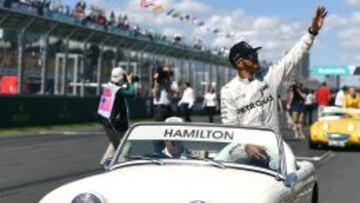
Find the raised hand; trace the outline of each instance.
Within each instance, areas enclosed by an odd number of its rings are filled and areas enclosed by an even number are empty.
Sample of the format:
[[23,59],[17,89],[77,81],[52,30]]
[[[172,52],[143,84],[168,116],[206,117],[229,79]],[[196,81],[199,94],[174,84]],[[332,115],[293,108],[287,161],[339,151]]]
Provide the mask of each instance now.
[[324,22],[324,20],[327,14],[326,8],[322,6],[319,6],[316,10],[316,11],[313,18],[310,29],[311,33],[317,34],[322,27]]
[[129,73],[131,74],[126,75],[126,78],[128,83],[132,83],[133,77],[133,73]]

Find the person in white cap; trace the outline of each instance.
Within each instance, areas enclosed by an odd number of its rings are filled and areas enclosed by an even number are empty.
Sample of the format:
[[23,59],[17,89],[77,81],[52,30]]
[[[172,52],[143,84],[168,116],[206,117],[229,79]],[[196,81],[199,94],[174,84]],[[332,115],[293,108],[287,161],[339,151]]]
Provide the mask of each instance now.
[[106,134],[110,140],[110,143],[100,163],[101,165],[105,166],[110,160],[114,154],[115,150],[118,146],[125,132],[129,128],[128,110],[126,100],[127,97],[131,97],[135,96],[135,88],[132,82],[132,74],[127,74],[121,67],[117,67],[112,70],[110,79],[109,83],[104,86],[103,89],[98,108],[98,113],[100,120],[104,127]]
[[[162,146],[163,148],[160,154],[160,157],[165,158],[177,158],[186,159],[187,156],[191,155],[191,151],[184,146],[182,141],[169,140],[165,140],[162,144],[164,144]],[[184,121],[182,118],[174,116],[168,118],[164,121],[167,123],[184,123]]]

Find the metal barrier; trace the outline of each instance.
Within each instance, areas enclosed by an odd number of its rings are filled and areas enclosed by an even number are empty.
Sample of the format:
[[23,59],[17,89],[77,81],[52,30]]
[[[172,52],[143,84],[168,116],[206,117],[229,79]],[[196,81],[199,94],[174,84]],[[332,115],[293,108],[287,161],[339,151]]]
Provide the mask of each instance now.
[[[30,126],[39,125],[37,126],[60,124],[79,123],[97,121],[97,110],[99,99],[98,97],[87,97],[81,98],[77,97],[61,96],[0,96],[0,105],[1,109],[0,118],[0,128]],[[146,100],[138,98],[133,98],[128,100],[130,112],[130,119],[136,119],[150,117],[151,115],[151,106],[146,106]]]
[[[99,99],[98,97],[86,97],[52,96],[12,96],[0,96],[0,105],[1,109],[0,116],[0,128],[20,127],[31,126],[40,126],[60,124],[66,124],[92,122],[97,121],[97,110]],[[127,100],[129,105],[130,119],[138,119],[151,118],[153,114],[152,98],[131,98]],[[199,99],[194,107],[194,114],[206,115],[202,112],[201,106],[201,102]]]

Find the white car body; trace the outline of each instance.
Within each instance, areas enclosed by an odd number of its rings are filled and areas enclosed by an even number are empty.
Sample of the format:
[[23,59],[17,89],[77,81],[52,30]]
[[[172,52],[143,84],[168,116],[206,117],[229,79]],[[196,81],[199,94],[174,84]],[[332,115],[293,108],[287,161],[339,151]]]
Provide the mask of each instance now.
[[[317,202],[317,180],[314,167],[312,163],[304,161],[298,162],[298,169],[295,173],[289,174],[284,174],[280,166],[278,171],[274,171],[248,165],[239,167],[235,164],[226,164],[226,168],[220,167],[213,163],[202,160],[184,160],[180,159],[164,160],[156,164],[148,160],[135,160],[127,161],[116,164],[115,159],[119,157],[124,147],[125,140],[123,140],[111,165],[107,172],[67,184],[51,192],[42,199],[39,203],[71,203],[78,194],[88,193],[92,194],[102,201],[102,203],[119,203],[123,202],[140,203],[148,202],[161,203],[215,203],[226,202],[230,203],[247,202],[257,203],[276,202]],[[181,125],[181,127],[206,126],[205,124],[169,124],[140,124],[132,126],[128,133],[127,138],[132,132],[136,132],[136,127],[144,125],[152,126],[158,130],[167,126],[176,127]],[[219,128],[224,128],[224,125],[218,125]],[[279,160],[284,161],[283,156]]]

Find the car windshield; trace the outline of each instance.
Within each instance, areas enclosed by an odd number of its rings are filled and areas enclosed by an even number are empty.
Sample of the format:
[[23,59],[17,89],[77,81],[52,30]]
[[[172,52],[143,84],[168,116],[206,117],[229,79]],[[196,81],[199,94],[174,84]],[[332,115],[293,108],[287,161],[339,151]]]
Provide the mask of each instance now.
[[346,112],[323,112],[321,115],[321,117],[327,117],[331,116],[344,117],[348,115]]
[[170,159],[185,160],[202,160],[212,164],[216,163],[224,167],[231,165],[241,166],[245,165],[263,168],[278,171],[279,167],[279,148],[276,134],[272,131],[262,129],[242,128],[236,128],[218,125],[219,126],[209,126],[185,124],[165,124],[161,125],[157,124],[143,124],[136,125],[130,129],[128,135],[122,144],[116,158],[115,164],[122,163],[131,160],[165,160]]
[[360,119],[360,109],[347,109],[345,110],[347,113],[349,118],[350,117],[354,119]]
[[329,108],[324,110],[324,112],[322,112],[321,117],[333,117],[350,118],[356,118],[356,119],[360,118],[360,110],[358,109],[349,109],[335,108],[331,108],[331,107]]

